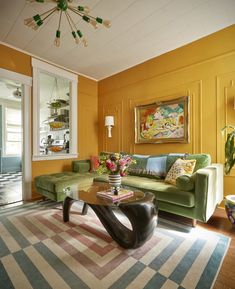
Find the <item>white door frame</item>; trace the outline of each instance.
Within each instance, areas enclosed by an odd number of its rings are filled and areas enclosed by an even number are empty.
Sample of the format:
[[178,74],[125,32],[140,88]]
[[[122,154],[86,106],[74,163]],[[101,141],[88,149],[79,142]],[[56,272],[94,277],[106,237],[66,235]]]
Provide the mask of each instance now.
[[23,116],[23,144],[22,165],[22,197],[24,201],[32,199],[32,180],[31,157],[31,97],[32,77],[31,77],[4,69],[0,68],[0,77],[6,79],[15,81],[22,84],[23,90],[22,108]]

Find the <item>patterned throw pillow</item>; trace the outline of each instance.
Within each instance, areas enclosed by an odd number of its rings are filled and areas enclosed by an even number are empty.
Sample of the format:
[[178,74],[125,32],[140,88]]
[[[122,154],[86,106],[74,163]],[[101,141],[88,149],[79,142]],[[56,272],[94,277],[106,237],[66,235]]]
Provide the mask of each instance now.
[[175,185],[176,185],[176,179],[180,176],[187,174],[191,174],[193,173],[196,162],[196,159],[188,160],[178,158],[172,166],[167,175],[165,179],[165,182]]

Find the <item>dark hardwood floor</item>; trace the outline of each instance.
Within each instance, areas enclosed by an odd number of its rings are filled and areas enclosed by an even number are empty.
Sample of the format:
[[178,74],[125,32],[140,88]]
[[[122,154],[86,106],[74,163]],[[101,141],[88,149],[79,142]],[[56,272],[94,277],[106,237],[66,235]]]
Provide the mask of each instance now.
[[230,237],[231,237],[231,241],[230,246],[224,260],[219,274],[213,289],[235,289],[235,225],[232,225],[228,220],[226,213],[224,209],[217,209],[213,215],[210,219],[206,224],[200,223],[198,223],[198,225],[207,229],[221,233]]
[[[228,250],[217,278],[213,289],[235,289],[235,226],[230,223],[227,217],[225,210],[221,208],[217,208],[215,212],[212,216],[207,223],[197,222],[197,226],[202,227],[209,230],[223,234],[231,238],[231,242]],[[159,215],[172,220],[189,225],[191,224],[191,220],[163,212],[160,212]]]

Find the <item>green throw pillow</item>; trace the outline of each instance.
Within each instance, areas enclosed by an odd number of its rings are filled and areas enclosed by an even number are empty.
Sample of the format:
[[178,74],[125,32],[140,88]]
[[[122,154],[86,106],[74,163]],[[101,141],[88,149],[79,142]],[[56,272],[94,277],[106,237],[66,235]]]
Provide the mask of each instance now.
[[181,190],[186,191],[190,191],[194,190],[195,184],[195,173],[191,175],[183,175],[177,178],[176,180],[176,184],[177,188],[179,188]]

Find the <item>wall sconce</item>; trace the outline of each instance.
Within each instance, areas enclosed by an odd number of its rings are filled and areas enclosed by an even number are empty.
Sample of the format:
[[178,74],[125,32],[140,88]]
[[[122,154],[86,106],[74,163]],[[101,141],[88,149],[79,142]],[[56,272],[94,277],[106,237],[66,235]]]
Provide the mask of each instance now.
[[110,138],[112,137],[111,132],[112,126],[114,126],[114,117],[112,116],[105,116],[105,126],[107,127],[108,131],[108,137]]

